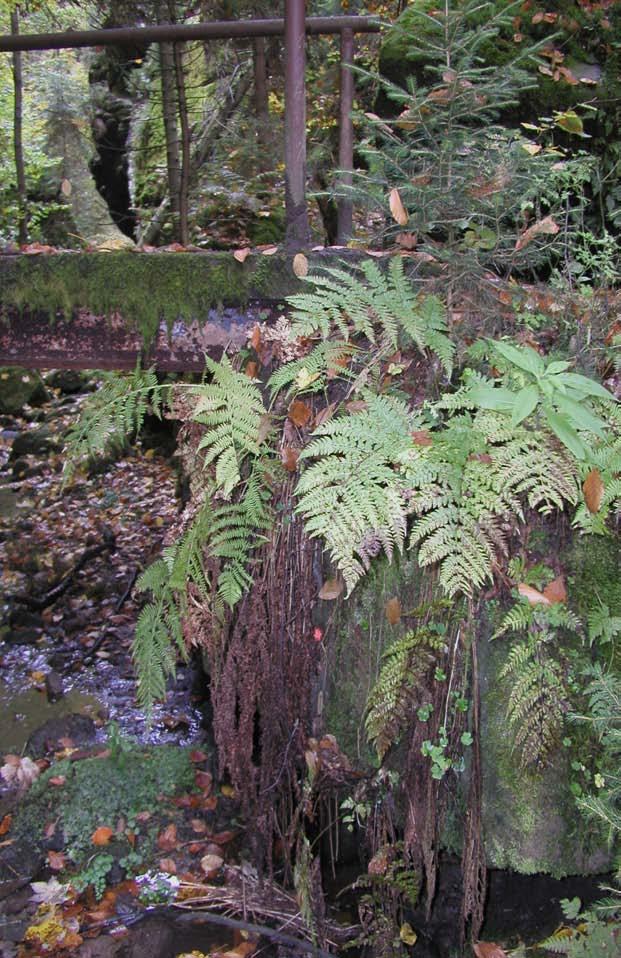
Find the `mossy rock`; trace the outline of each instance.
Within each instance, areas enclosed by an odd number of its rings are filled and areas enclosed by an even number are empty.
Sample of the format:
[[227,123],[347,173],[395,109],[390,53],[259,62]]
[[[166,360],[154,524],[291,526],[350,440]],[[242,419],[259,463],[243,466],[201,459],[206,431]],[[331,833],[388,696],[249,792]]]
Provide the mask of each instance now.
[[1,367],[0,372],[0,414],[15,415],[20,413],[25,405],[38,406],[50,399],[48,393],[38,372],[20,367]]
[[[45,826],[52,821],[57,822],[56,834],[62,834],[64,849],[79,868],[93,852],[92,835],[100,826],[116,828],[119,818],[134,824],[139,812],[156,811],[164,796],[171,796],[176,792],[193,788],[194,774],[188,750],[171,746],[147,748],[130,748],[107,758],[90,758],[79,761],[64,760],[54,764],[34,783],[14,817],[11,835],[16,839],[27,841],[39,847],[45,846]],[[144,836],[139,845],[140,853],[147,855],[154,836]]]

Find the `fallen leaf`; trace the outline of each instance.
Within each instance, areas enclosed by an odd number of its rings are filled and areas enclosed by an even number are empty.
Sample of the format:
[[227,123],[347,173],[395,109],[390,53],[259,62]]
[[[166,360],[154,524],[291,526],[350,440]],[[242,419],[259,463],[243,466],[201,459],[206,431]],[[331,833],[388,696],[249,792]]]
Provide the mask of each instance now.
[[536,589],[524,583],[518,583],[518,591],[521,596],[527,599],[531,605],[539,604],[546,605],[551,605],[552,603],[549,598]]
[[398,597],[393,597],[386,602],[385,607],[385,615],[387,620],[390,625],[395,625],[400,621],[401,615],[401,604]]
[[492,942],[484,942],[480,941],[472,944],[473,950],[475,954],[476,958],[507,958],[507,952],[499,945]]
[[316,429],[332,418],[336,408],[336,403],[331,403],[319,411],[315,416],[313,423],[313,428]]
[[245,958],[255,953],[258,944],[248,941],[241,943],[234,948],[222,953],[220,958]]
[[0,837],[6,834],[10,829],[12,821],[12,815],[7,813],[0,822]]
[[34,893],[29,900],[39,904],[46,904],[51,905],[60,904],[67,900],[69,889],[69,884],[60,884],[56,878],[52,878],[47,882],[32,882],[30,885]]
[[175,823],[171,823],[157,836],[157,845],[160,850],[165,851],[171,851],[177,847],[177,831]]
[[251,251],[249,247],[239,249],[235,250],[233,254],[234,257],[238,262],[243,263],[249,255]]
[[64,178],[61,183],[60,188],[61,193],[66,197],[70,196],[72,192],[72,185],[70,181],[66,178]]
[[63,786],[66,782],[66,776],[57,776],[51,777],[48,781],[49,784],[54,786],[59,787]]
[[582,486],[585,502],[589,511],[594,514],[600,511],[605,487],[598,470],[594,467],[588,474]]
[[312,414],[310,407],[305,403],[300,400],[294,400],[290,405],[288,411],[288,418],[293,424],[299,427],[305,426],[311,418]]
[[556,235],[559,231],[559,227],[550,215],[540,220],[536,222],[522,233],[518,239],[515,246],[515,250],[521,250],[539,235]]
[[416,445],[423,446],[431,446],[433,442],[431,434],[429,430],[414,430],[411,434],[413,440]]
[[268,256],[273,255],[278,252],[278,246],[268,246],[261,249],[261,254]]
[[308,274],[309,266],[307,258],[303,253],[297,253],[293,259],[293,271],[296,276],[300,278],[305,278]]
[[208,754],[200,750],[193,750],[190,754],[189,758],[191,762],[196,763],[201,763],[207,761],[209,757]]
[[397,223],[402,226],[406,226],[409,220],[409,216],[403,205],[399,192],[395,187],[389,194],[389,205],[392,216]]
[[249,360],[244,368],[244,372],[247,377],[251,379],[256,379],[258,374],[259,367],[257,362],[253,360]]
[[213,854],[208,854],[202,857],[200,864],[203,871],[208,877],[217,872],[222,866],[224,862],[223,857]]
[[91,840],[92,844],[100,846],[107,845],[114,834],[113,829],[107,826],[98,827],[91,836]]
[[177,872],[177,867],[175,861],[171,858],[164,858],[159,860],[158,866],[161,871],[171,874],[175,875]]
[[37,764],[32,761],[29,757],[21,757],[17,755],[9,754],[5,756],[5,763],[0,769],[0,776],[9,786],[23,790],[27,789],[35,780],[40,775],[40,770]]
[[299,450],[291,446],[283,446],[281,450],[281,461],[285,469],[290,472],[296,472],[299,455]]
[[563,603],[567,601],[567,595],[564,578],[561,574],[546,586],[543,591],[543,594],[552,604]]
[[207,826],[205,821],[201,819],[192,819],[191,824],[193,832],[197,834],[204,834],[207,830]]
[[195,783],[197,787],[207,794],[211,792],[213,784],[213,777],[211,773],[207,771],[197,770],[195,773]]
[[408,922],[404,922],[400,928],[399,934],[400,940],[409,946],[415,945],[417,940],[417,934]]
[[250,344],[257,353],[261,344],[261,332],[259,324],[255,324],[250,339]]
[[397,234],[396,240],[397,244],[402,248],[407,250],[411,250],[415,249],[418,243],[418,238],[416,234],[409,232],[405,232]]
[[319,592],[319,598],[325,600],[333,600],[339,597],[344,590],[345,584],[343,579],[337,576],[329,579],[324,582]]
[[48,852],[47,860],[50,868],[54,871],[60,871],[64,869],[66,865],[66,858],[64,852],[52,851]]

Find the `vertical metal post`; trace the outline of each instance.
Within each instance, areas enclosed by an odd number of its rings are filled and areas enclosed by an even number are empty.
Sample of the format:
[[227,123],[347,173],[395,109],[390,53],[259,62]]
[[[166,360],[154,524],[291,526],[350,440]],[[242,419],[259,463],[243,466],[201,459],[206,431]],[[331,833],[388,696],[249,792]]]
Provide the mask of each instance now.
[[305,0],[285,0],[285,168],[286,212],[286,245],[289,250],[298,250],[311,244],[306,197],[306,120],[305,75],[306,58],[305,51]]
[[[340,173],[340,185],[349,193],[352,184],[354,137],[352,113],[354,96],[354,77],[351,68],[354,56],[354,34],[350,28],[346,28],[341,33],[340,96],[339,164]],[[349,195],[340,199],[338,205],[338,220],[337,241],[338,245],[345,245],[352,236],[353,228],[353,205],[352,200]]]

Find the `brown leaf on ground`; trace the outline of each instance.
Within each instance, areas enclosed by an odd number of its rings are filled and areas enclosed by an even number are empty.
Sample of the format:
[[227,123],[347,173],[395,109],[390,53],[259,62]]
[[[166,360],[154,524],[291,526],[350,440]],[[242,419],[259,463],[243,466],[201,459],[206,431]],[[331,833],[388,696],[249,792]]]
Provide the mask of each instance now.
[[222,866],[224,862],[223,857],[213,854],[208,854],[202,857],[200,864],[203,871],[207,877],[214,875]]
[[536,222],[522,233],[516,242],[515,249],[517,251],[522,249],[535,239],[538,235],[556,235],[559,231],[559,227],[550,215]]
[[598,470],[594,467],[588,474],[582,486],[585,502],[589,510],[593,515],[600,511],[605,487]]
[[406,226],[409,220],[409,216],[403,204],[398,190],[395,188],[389,193],[389,205],[390,211],[395,221],[401,226]]
[[197,770],[195,773],[195,783],[197,787],[203,791],[203,793],[208,794],[211,792],[213,784],[213,777],[211,773],[207,771]]
[[429,430],[414,430],[411,434],[413,440],[416,445],[423,446],[428,446],[432,445],[433,441],[432,436]]
[[308,274],[309,266],[307,258],[303,253],[297,253],[293,259],[293,271],[296,276],[300,278],[305,278]]
[[64,852],[52,851],[48,852],[47,860],[50,868],[54,871],[62,871],[66,866],[66,857]]
[[493,942],[486,942],[480,941],[472,944],[476,958],[507,958],[507,953],[501,946]]
[[390,625],[395,625],[400,621],[401,615],[401,604],[398,597],[393,597],[386,602],[385,607],[385,615],[387,620]]
[[281,461],[285,469],[290,472],[296,472],[299,455],[299,450],[291,446],[283,446],[281,450]]
[[164,858],[159,860],[158,866],[161,871],[171,874],[175,875],[177,872],[177,866],[175,862],[172,858]]
[[157,842],[157,847],[163,851],[171,851],[177,847],[177,831],[175,823],[171,823],[158,835]]
[[91,840],[92,844],[99,846],[107,845],[114,834],[113,829],[107,826],[100,826],[91,836]]
[[245,247],[240,249],[235,250],[233,254],[234,258],[240,263],[243,263],[250,253],[251,251],[249,247]]
[[6,814],[0,822],[0,836],[5,835],[10,829],[12,821],[12,814]]
[[531,605],[539,604],[546,605],[551,605],[552,601],[546,596],[538,590],[524,583],[518,583],[518,591],[521,596],[527,599]]
[[567,595],[564,578],[561,574],[546,586],[543,591],[543,595],[554,604],[567,602]]
[[318,594],[319,598],[328,601],[337,599],[341,595],[344,590],[345,586],[344,580],[340,577],[336,576],[325,581],[322,586]]
[[310,407],[305,403],[300,400],[294,400],[290,405],[288,411],[288,418],[293,424],[299,427],[305,426],[311,418],[312,414]]

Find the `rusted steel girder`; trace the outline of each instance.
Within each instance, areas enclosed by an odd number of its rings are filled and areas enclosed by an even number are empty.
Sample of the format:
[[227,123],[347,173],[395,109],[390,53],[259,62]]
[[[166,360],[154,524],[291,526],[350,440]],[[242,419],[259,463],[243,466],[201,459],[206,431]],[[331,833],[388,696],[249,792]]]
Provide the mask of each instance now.
[[285,194],[286,216],[286,246],[291,252],[310,246],[310,232],[306,196],[306,96],[305,75],[306,63],[305,40],[305,0],[285,0]]
[[[0,36],[0,52],[43,50],[103,46],[132,46],[138,44],[167,41],[206,41],[210,40],[278,36],[284,35],[285,22],[282,18],[268,19],[228,21],[215,21],[197,24],[165,24],[140,27],[125,27],[57,33],[9,35]],[[306,19],[305,30],[311,35],[340,33],[344,29],[349,29],[356,33],[379,32],[380,23],[372,18],[353,16],[336,16],[332,17],[310,17]]]

